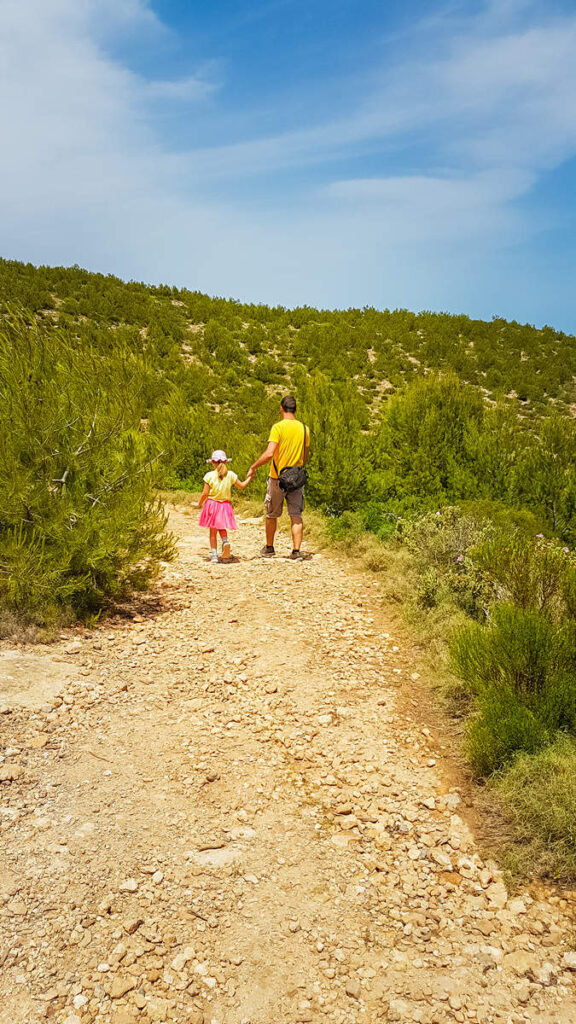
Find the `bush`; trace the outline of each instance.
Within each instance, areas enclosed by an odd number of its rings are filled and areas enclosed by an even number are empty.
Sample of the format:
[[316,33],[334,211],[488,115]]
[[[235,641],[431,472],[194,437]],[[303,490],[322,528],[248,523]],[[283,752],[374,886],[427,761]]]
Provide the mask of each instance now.
[[390,539],[396,535],[398,524],[398,517],[388,511],[381,502],[369,501],[353,511],[346,511],[339,515],[328,516],[328,534],[334,540],[350,539],[360,536],[367,531],[382,540]]
[[529,864],[530,869],[564,882],[576,880],[576,743],[569,737],[559,737],[552,745],[531,756],[519,755],[513,764],[495,783],[497,792],[502,801],[513,824],[515,840],[522,844],[521,865]]
[[398,495],[418,495],[423,506],[472,497],[478,491],[477,468],[469,443],[471,433],[481,429],[484,413],[482,399],[477,391],[464,385],[454,374],[418,379],[386,404],[382,428],[377,443],[380,460],[389,473],[389,487]]
[[563,631],[556,628],[549,619],[534,612],[528,612],[507,604],[495,606],[490,624],[486,628],[474,623],[458,631],[451,640],[451,652],[455,669],[477,694],[493,686],[509,686],[520,698],[527,699],[542,691],[549,676],[558,668],[564,669],[566,654]]
[[161,483],[167,487],[201,488],[203,478],[208,468],[207,461],[215,448],[224,448],[233,461],[232,468],[242,477],[262,447],[262,442],[256,438],[247,434],[242,422],[221,412],[217,413],[203,405],[190,406],[179,391],[175,389],[164,403],[157,408],[150,420],[150,428],[167,456]]
[[441,586],[441,582],[437,570],[433,568],[429,568],[420,575],[416,587],[416,602],[420,607],[428,609],[435,607],[438,602],[438,597]]
[[493,591],[486,577],[468,556],[469,549],[483,537],[488,536],[492,529],[490,522],[483,522],[463,513],[458,507],[448,506],[439,511],[428,513],[414,519],[401,519],[398,525],[398,533],[409,550],[414,554],[421,578],[416,598],[421,606],[430,608],[437,605],[441,592],[474,619],[485,620],[487,609],[493,598]]
[[479,776],[491,775],[512,760],[519,751],[533,752],[544,746],[549,740],[549,734],[542,722],[507,689],[500,691],[493,689],[483,695],[480,705],[479,716],[472,721],[467,730],[466,743],[468,756],[473,767]]
[[157,568],[160,559],[171,557],[172,545],[165,533],[165,515],[152,494],[157,451],[140,429],[139,361],[121,351],[105,356],[77,350],[55,331],[45,332],[22,314],[4,322],[0,336],[0,398],[3,414],[0,420],[0,494],[0,605],[39,623],[55,620],[67,608],[79,613],[93,613],[109,598],[144,585]]
[[541,538],[528,537],[517,531],[512,533],[496,533],[486,538],[472,551],[471,556],[475,564],[488,575],[493,582],[499,599],[510,600],[522,608],[535,610],[559,616],[564,612],[564,598],[570,601],[576,575],[565,550],[553,542],[548,542]]
[[491,530],[489,522],[482,522],[468,515],[464,515],[458,507],[448,505],[439,511],[427,513],[414,519],[403,519],[399,525],[399,532],[403,541],[411,551],[417,554],[420,560],[427,564],[432,563],[442,568],[453,567],[459,558],[463,558],[466,552]]
[[458,630],[451,640],[452,665],[477,697],[481,715],[471,726],[468,743],[471,759],[479,772],[492,772],[511,759],[517,750],[534,750],[551,739],[558,730],[576,731],[576,629],[573,623],[555,623],[547,616],[510,605],[496,605],[488,627],[472,624]]

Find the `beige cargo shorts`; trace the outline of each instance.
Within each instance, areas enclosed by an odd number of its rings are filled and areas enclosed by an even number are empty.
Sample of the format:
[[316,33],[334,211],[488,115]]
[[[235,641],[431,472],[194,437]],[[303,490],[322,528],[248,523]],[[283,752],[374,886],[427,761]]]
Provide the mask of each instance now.
[[287,510],[290,517],[293,521],[301,521],[305,505],[304,494],[304,488],[300,488],[287,494],[281,489],[277,479],[269,477],[268,480],[265,502],[265,506],[266,518],[272,519],[276,519],[282,516],[284,501],[286,501]]

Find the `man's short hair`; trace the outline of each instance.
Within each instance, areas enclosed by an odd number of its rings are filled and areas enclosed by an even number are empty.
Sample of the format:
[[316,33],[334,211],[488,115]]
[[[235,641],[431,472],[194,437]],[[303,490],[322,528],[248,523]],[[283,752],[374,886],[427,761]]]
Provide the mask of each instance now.
[[284,397],[281,401],[281,407],[284,412],[295,414],[297,406],[296,400],[293,396],[289,395]]

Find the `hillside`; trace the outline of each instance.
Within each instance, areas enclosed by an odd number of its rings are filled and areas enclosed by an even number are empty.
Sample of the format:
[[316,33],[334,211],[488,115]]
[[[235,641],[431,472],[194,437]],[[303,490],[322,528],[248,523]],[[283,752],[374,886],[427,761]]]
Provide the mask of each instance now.
[[[322,536],[379,577],[383,604],[401,609],[419,643],[430,652],[431,677],[460,721],[463,745],[476,778],[493,781],[509,824],[515,870],[532,870],[566,880],[576,878],[576,548],[576,421],[573,417],[576,339],[546,328],[406,311],[284,309],[244,304],[165,286],[149,287],[70,268],[42,268],[0,261],[0,399],[0,451],[0,637],[51,639],[63,625],[80,621],[91,627],[128,604],[176,555],[161,499],[165,490],[194,491],[199,487],[211,449],[224,447],[242,475],[264,446],[282,394],[293,390],[313,439],[307,502],[322,512]],[[263,471],[250,486],[249,497],[261,501],[266,480]]]
[[[166,286],[150,287],[72,268],[40,268],[4,260],[0,264],[0,299],[5,309],[26,308],[35,317],[37,332],[50,339],[57,333],[64,346],[100,361],[99,374],[110,360],[116,385],[132,390],[128,402],[138,418],[132,425],[158,440],[164,485],[196,486],[201,478],[207,451],[212,447],[228,447],[238,466],[249,464],[262,445],[282,391],[297,391],[302,412],[312,427],[317,470],[308,496],[317,503],[338,512],[355,506],[360,492],[351,477],[369,469],[378,475],[370,495],[393,512],[455,500],[482,498],[530,507],[564,539],[572,539],[574,494],[572,471],[575,432],[572,421],[576,374],[576,339],[550,329],[496,320],[488,323],[461,316],[366,309],[335,312],[305,308],[291,310],[239,303]],[[553,482],[549,477],[550,460],[556,463]]]
[[51,268],[0,260],[0,300],[23,305],[48,322],[55,322],[81,344],[107,347],[107,330],[113,330],[133,351],[146,352],[159,371],[172,374],[178,361],[189,399],[193,400],[200,393],[215,406],[231,407],[240,402],[247,386],[261,399],[307,372],[321,371],[334,384],[353,382],[374,417],[383,400],[424,372],[451,372],[480,389],[487,402],[518,401],[524,414],[553,406],[568,408],[576,398],[576,339],[547,327],[541,329],[497,319],[487,322],[461,316],[368,308],[339,311],[250,305],[167,286],[148,286],[74,268]]

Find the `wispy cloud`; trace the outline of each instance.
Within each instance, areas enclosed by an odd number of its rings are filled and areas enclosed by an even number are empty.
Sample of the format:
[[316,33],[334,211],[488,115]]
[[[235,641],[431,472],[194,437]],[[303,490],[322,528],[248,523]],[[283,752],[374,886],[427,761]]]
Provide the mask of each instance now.
[[146,84],[143,95],[148,98],[169,101],[197,102],[215,93],[218,88],[217,83],[204,79],[200,76],[192,75],[180,79],[151,81]]
[[[576,151],[576,15],[494,35],[494,21],[484,16],[481,36],[464,33],[459,22],[452,35],[446,22],[436,28],[449,52],[443,59],[407,60],[381,73],[381,84],[365,97],[350,116],[333,118],[298,130],[195,151],[189,155],[199,172],[209,174],[261,174],[302,162],[327,163],[369,146],[412,142],[414,132],[425,132],[429,141],[431,162],[459,165],[549,167]],[[436,51],[435,40],[430,40],[429,51]],[[525,5],[512,4],[514,10]]]
[[[173,79],[144,77],[112,54],[114,40],[139,36],[164,38],[171,35],[145,0],[4,0],[0,33],[0,103],[4,156],[0,166],[0,243],[4,254],[45,261],[78,262],[132,276],[186,282],[209,291],[284,302],[375,303],[452,307],[477,301],[470,279],[488,289],[497,253],[528,238],[533,226],[520,205],[545,173],[576,153],[576,15],[554,15],[545,3],[495,0],[465,16],[459,3],[428,20],[390,63],[390,47],[369,75],[358,67],[364,91],[344,112],[337,88],[330,109],[312,124],[303,113],[297,130],[248,133],[233,145],[171,146],[154,131],[159,108],[177,115],[185,108],[189,138],[194,131],[194,117],[209,101],[215,140],[233,116],[218,54],[204,53],[202,64]],[[369,158],[371,171],[358,173],[358,165]]]

